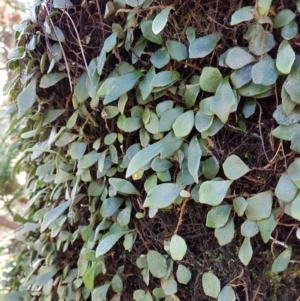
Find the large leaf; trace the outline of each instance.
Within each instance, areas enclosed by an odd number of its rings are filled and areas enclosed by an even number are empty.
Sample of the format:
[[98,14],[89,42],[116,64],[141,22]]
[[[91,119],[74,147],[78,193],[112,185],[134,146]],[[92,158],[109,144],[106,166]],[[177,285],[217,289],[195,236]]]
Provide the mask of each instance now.
[[223,164],[223,166],[224,172],[227,178],[232,180],[236,180],[240,178],[248,172],[250,171],[249,167],[237,156],[236,155],[232,155],[228,157]]
[[111,234],[100,240],[100,242],[96,249],[96,257],[98,257],[107,253],[116,243],[121,237],[127,233],[126,231],[120,231],[122,232],[118,232]]
[[232,181],[227,180],[223,180],[221,181],[209,181],[203,182],[200,186],[199,194],[200,196],[200,203],[208,204],[214,206],[216,206],[220,204],[223,200],[226,195],[229,188],[232,182]]
[[194,40],[190,43],[189,52],[189,58],[202,58],[206,56],[212,52],[216,45],[222,37],[222,33],[217,32]]
[[106,104],[110,103],[129,91],[134,87],[138,80],[142,75],[143,74],[139,71],[134,71],[120,76],[107,78],[103,84],[101,86],[97,94],[101,96],[105,96],[103,103]]
[[292,21],[295,17],[296,16],[294,12],[293,12],[289,9],[283,9],[278,13],[274,19],[273,24],[274,28],[277,28],[282,27],[286,25]]
[[170,253],[173,260],[182,260],[185,255],[187,250],[187,246],[185,240],[181,237],[178,235],[176,234],[172,236],[170,243]]
[[210,297],[215,298],[217,298],[220,292],[220,280],[211,272],[205,272],[202,277],[202,286],[205,294]]
[[182,186],[174,183],[164,183],[156,186],[149,191],[146,198],[143,206],[145,207],[164,208],[168,206],[174,202],[176,198],[180,195],[180,193],[183,188]]
[[35,101],[36,97],[36,86],[37,78],[35,77],[33,77],[30,82],[22,91],[18,96],[17,98],[18,108],[18,114],[17,118],[20,119],[26,112],[26,111],[32,107]]
[[56,220],[70,205],[71,204],[71,200],[70,200],[66,202],[47,212],[45,215],[41,224],[41,232],[44,232],[52,222]]

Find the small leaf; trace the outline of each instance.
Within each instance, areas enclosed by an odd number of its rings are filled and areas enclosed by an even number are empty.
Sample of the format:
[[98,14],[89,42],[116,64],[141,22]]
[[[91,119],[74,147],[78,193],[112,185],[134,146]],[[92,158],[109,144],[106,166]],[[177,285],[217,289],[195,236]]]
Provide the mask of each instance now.
[[160,69],[169,63],[170,59],[170,56],[166,48],[162,47],[153,53],[150,60],[153,65],[154,66],[159,69]]
[[68,201],[60,205],[49,211],[44,215],[43,220],[41,224],[41,232],[44,232],[52,222],[56,220],[70,205],[71,204],[71,200]]
[[251,99],[249,99],[245,101],[243,108],[243,114],[246,119],[253,115],[255,111],[256,107],[256,103],[255,100]]
[[217,298],[220,292],[220,280],[211,272],[205,272],[202,277],[202,286],[205,294],[210,297],[215,298]]
[[282,27],[286,25],[292,21],[295,17],[296,16],[294,12],[293,12],[289,9],[283,9],[278,13],[274,19],[273,23],[273,27],[276,28]]
[[276,222],[273,214],[271,214],[269,218],[261,220],[257,222],[262,239],[264,243],[267,243],[269,240],[272,233],[276,227]]
[[300,179],[300,158],[296,158],[289,166],[287,171],[288,175],[293,182],[299,181]]
[[180,79],[180,73],[176,71],[163,71],[156,74],[155,74],[150,84],[150,86],[155,87],[162,87],[170,85],[174,83]]
[[163,30],[167,23],[169,14],[172,8],[173,7],[166,7],[158,14],[156,16],[153,21],[152,26],[152,30],[154,34],[158,34]]
[[201,133],[207,130],[212,125],[213,121],[213,115],[206,115],[201,111],[201,107],[200,110],[196,113],[195,118],[195,128]]
[[164,208],[168,206],[173,203],[178,196],[179,196],[182,189],[182,186],[174,183],[163,183],[165,184],[160,184],[151,189],[148,193],[143,206],[145,207]]
[[172,236],[170,243],[170,253],[173,260],[178,260],[178,261],[182,260],[185,255],[187,250],[187,246],[185,240],[181,237],[180,236],[175,234],[175,235]]
[[269,12],[272,1],[273,0],[258,0],[257,5],[257,10],[260,16],[263,17],[267,16]]
[[217,33],[212,34],[196,39],[191,42],[190,41],[189,54],[189,58],[202,58],[206,56],[212,52],[216,45],[222,37],[222,33],[217,32]]
[[43,121],[42,126],[44,126],[54,121],[65,112],[65,109],[55,109],[53,110],[46,110],[43,116]]
[[46,88],[50,87],[54,85],[59,81],[62,79],[67,77],[67,74],[65,73],[52,73],[48,74],[42,76],[40,83],[40,88]]
[[282,139],[287,141],[291,141],[296,134],[300,132],[300,123],[296,123],[288,126],[281,125],[274,129],[272,133],[272,134],[275,138]]
[[161,286],[163,290],[165,295],[174,295],[177,291],[177,282],[171,277],[167,279],[163,278],[161,280]]
[[295,184],[294,184],[290,178],[287,173],[283,173],[280,177],[275,190],[275,194],[279,200],[281,200],[285,202],[291,202],[295,197],[298,190],[298,189]]
[[201,74],[200,79],[200,88],[204,91],[213,93],[216,92],[217,88],[220,83],[222,79],[222,75],[218,69],[213,67],[204,67]]
[[33,78],[32,78],[30,82],[21,92],[18,96],[17,98],[18,108],[18,114],[17,118],[20,119],[26,112],[28,110],[32,107],[35,102],[36,98],[36,86],[37,78],[35,77]]
[[127,233],[128,232],[123,231],[122,232],[118,232],[116,233],[110,234],[104,238],[100,240],[100,242],[96,249],[96,257],[98,257],[107,253],[117,242],[121,237]]
[[241,234],[246,237],[252,237],[256,235],[259,231],[257,224],[258,223],[249,220],[245,220],[241,227]]
[[220,246],[226,245],[227,244],[231,242],[234,236],[234,223],[232,217],[229,217],[228,221],[227,222],[223,227],[215,229],[215,236],[217,239]]
[[194,136],[191,140],[188,147],[188,169],[194,180],[196,184],[197,183],[199,182],[199,178],[198,174],[200,165],[200,162],[202,154],[201,148],[199,144],[197,136]]
[[166,276],[167,270],[167,264],[166,260],[161,254],[156,251],[150,250],[147,255],[147,263],[151,273],[154,277],[158,278],[162,278]]
[[211,156],[211,157],[204,161],[204,163],[202,160],[202,172],[205,178],[209,180],[210,180],[214,179],[217,175],[219,171],[219,163],[215,156]]
[[284,74],[289,74],[290,72],[296,56],[295,57],[295,53],[293,49],[290,45],[288,41],[284,40],[283,40],[279,46],[276,61],[276,66],[279,71]]
[[112,289],[115,291],[113,292],[120,293],[123,289],[123,283],[121,278],[117,273],[113,278],[111,283]]
[[239,23],[252,20],[254,17],[254,7],[252,6],[246,6],[244,7],[243,7],[234,12],[231,18],[231,22],[230,24],[231,26],[239,24]]
[[161,45],[162,43],[162,37],[160,33],[156,34],[153,32],[152,27],[153,21],[147,20],[145,20],[141,22],[141,30],[143,35],[145,39],[149,40],[151,42]]
[[150,84],[152,80],[155,75],[155,70],[154,66],[151,66],[151,67],[148,71],[146,75],[140,83],[139,86],[139,88],[141,92],[143,100],[146,100],[149,96],[152,90],[152,88],[150,85]]
[[191,131],[194,125],[194,114],[193,110],[189,110],[179,116],[175,121],[173,125],[173,130],[175,134],[176,137],[184,137],[190,134]]
[[228,157],[223,164],[224,174],[225,172],[226,177],[232,180],[236,180],[240,178],[248,172],[250,171],[249,167],[237,156],[236,155],[232,155]]
[[294,18],[294,20],[282,28],[281,35],[285,40],[289,40],[294,39],[298,32],[298,25],[296,20]]
[[242,263],[246,266],[247,266],[250,261],[252,257],[253,252],[251,244],[250,239],[249,237],[245,237],[241,247],[239,251],[239,252],[238,256]]
[[128,181],[124,179],[118,178],[110,178],[108,181],[119,193],[127,195],[139,195],[139,193],[137,189]]
[[270,216],[272,208],[272,192],[270,191],[266,191],[255,195],[254,196],[247,199],[248,205],[245,212],[248,219],[253,221],[257,221],[268,218]]
[[136,7],[140,6],[144,4],[145,0],[126,0],[126,4],[132,7]]
[[253,65],[251,64],[249,64],[240,69],[235,70],[230,76],[232,82],[235,88],[238,89],[247,84],[251,81],[252,77],[252,69]]
[[213,207],[208,213],[206,219],[206,226],[210,228],[215,228],[215,229],[224,227],[227,222],[229,218],[232,207],[232,205],[218,205],[220,206]]
[[85,142],[75,142],[70,145],[69,151],[72,158],[73,159],[77,160],[82,158],[85,152],[87,147],[87,143]]
[[300,80],[296,78],[289,76],[288,77],[284,83],[284,87],[286,91],[289,95],[292,101],[293,101],[299,104],[300,102],[299,96],[300,96],[299,88],[300,86]]
[[110,286],[110,284],[109,283],[100,286],[93,290],[92,295],[91,301],[96,301],[105,300],[107,296],[107,292]]
[[252,78],[254,83],[257,84],[261,84],[266,86],[271,85],[275,83],[278,77],[278,73],[275,64],[273,60],[265,60],[255,64],[252,69]]
[[238,216],[243,216],[246,209],[248,205],[248,202],[242,197],[238,197],[233,200],[233,205],[234,209]]
[[175,41],[171,40],[167,40],[166,42],[166,46],[169,53],[172,58],[178,61],[180,61],[184,60],[188,58],[188,52],[186,46],[182,43]]
[[187,284],[191,279],[191,274],[190,270],[183,265],[179,264],[177,269],[176,276],[177,279],[179,283],[183,284]]
[[122,199],[124,198],[116,197],[112,197],[103,201],[103,202],[100,208],[100,214],[105,218],[112,217],[110,216],[114,215],[117,210],[122,204],[124,200]]
[[227,286],[224,286],[219,295],[217,301],[235,301],[236,299],[235,293],[233,289],[230,285],[225,285]]
[[226,65],[227,65],[232,69],[239,69],[251,63],[256,61],[254,57],[242,48],[238,47],[233,47],[228,53],[225,61]]
[[53,3],[53,7],[56,8],[68,9],[72,7],[73,7],[73,5],[71,1],[69,0],[54,0]]
[[203,182],[200,186],[199,195],[200,193],[200,203],[212,205],[210,206],[216,206],[220,204],[223,200],[232,182],[232,181],[227,180],[224,180],[220,181],[209,181]]
[[287,267],[291,258],[292,253],[292,249],[293,248],[289,247],[281,253],[275,260],[272,265],[272,272],[274,273],[278,273],[284,271]]

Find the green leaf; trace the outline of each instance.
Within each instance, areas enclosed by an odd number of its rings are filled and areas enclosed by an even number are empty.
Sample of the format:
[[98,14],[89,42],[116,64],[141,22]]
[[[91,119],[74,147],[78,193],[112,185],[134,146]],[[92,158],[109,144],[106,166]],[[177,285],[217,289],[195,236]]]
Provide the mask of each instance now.
[[272,208],[272,193],[270,190],[254,195],[254,196],[247,199],[248,205],[245,212],[248,219],[253,221],[257,221],[268,218],[270,216]]
[[2,296],[2,301],[19,301],[20,299],[21,298],[27,294],[27,291],[13,291],[6,293],[3,295]]
[[178,108],[172,108],[162,113],[160,118],[159,121],[159,132],[166,132],[171,130],[174,123],[177,118],[183,114],[184,109],[180,107],[176,107]]
[[300,158],[296,158],[289,166],[287,171],[288,175],[293,182],[299,181],[300,179]]
[[104,201],[101,206],[100,211],[101,214],[104,218],[111,217],[117,210],[122,204],[124,200],[123,199],[123,198],[116,197],[112,197],[105,200]]
[[245,220],[241,227],[241,234],[246,237],[252,237],[256,235],[259,231],[257,224],[258,223],[249,220]]
[[49,211],[44,215],[43,220],[41,224],[41,232],[44,232],[52,222],[56,220],[70,205],[71,204],[71,200],[70,200],[66,202]]
[[147,263],[151,273],[154,277],[158,278],[162,278],[166,276],[167,270],[167,264],[166,260],[161,254],[156,251],[152,250],[149,250],[147,256]]
[[219,295],[217,301],[235,301],[236,299],[235,293],[233,289],[230,285],[225,285],[227,286],[224,286]]
[[78,160],[78,159],[82,158],[85,152],[87,147],[87,143],[85,142],[75,142],[70,145],[70,149],[69,149],[72,159]]
[[172,204],[179,195],[183,187],[180,185],[173,183],[164,183],[156,186],[149,191],[146,198],[143,206],[145,207],[164,208]]
[[157,74],[156,73],[150,83],[150,86],[153,87],[162,87],[170,85],[174,83],[180,79],[180,73],[176,71],[162,71]]
[[178,261],[182,260],[185,255],[187,250],[187,246],[185,240],[181,237],[178,235],[176,234],[172,236],[170,243],[170,253],[173,260],[178,260]]
[[37,78],[35,77],[33,77],[30,82],[21,92],[18,96],[17,98],[18,108],[18,114],[17,118],[20,119],[26,112],[28,110],[32,107],[35,102],[36,96],[36,86]]
[[227,222],[229,218],[232,207],[232,205],[221,205],[211,208],[207,215],[206,220],[206,226],[210,228],[215,228],[215,229],[224,227]]
[[127,195],[129,194],[140,195],[140,194],[136,188],[128,181],[124,179],[118,178],[110,178],[108,181],[119,193]]
[[200,88],[204,91],[213,93],[216,92],[218,86],[222,80],[222,75],[218,69],[219,68],[209,67],[204,67],[201,74],[200,79]]
[[223,123],[226,123],[233,106],[236,102],[236,98],[230,85],[228,77],[227,77],[222,80],[218,86],[215,96],[211,104],[211,109],[218,117]]
[[284,271],[287,267],[291,258],[292,253],[292,249],[293,248],[289,247],[281,253],[275,260],[272,265],[272,272],[274,273],[278,273]]
[[212,52],[216,45],[222,37],[222,33],[218,32],[202,37],[198,38],[190,42],[189,53],[189,58],[202,58],[206,56]]
[[225,60],[226,65],[230,67],[232,69],[239,69],[251,63],[256,61],[254,57],[242,48],[238,47],[234,47],[228,52],[227,56]]
[[272,1],[273,0],[258,0],[257,5],[257,10],[260,16],[263,17],[267,16],[269,12]]
[[248,265],[252,257],[253,252],[251,244],[250,239],[249,237],[245,237],[241,247],[239,251],[239,252],[238,256],[242,263],[246,266]]
[[272,133],[272,135],[276,138],[288,141],[291,141],[296,134],[300,132],[300,124],[298,123],[293,124],[288,126],[281,125],[274,129]]
[[[156,68],[160,69],[169,63],[170,59],[170,56],[168,52],[164,46],[153,53],[150,60],[151,62]],[[143,98],[145,99],[144,96]],[[153,75],[154,77],[154,74]]]
[[200,193],[200,203],[208,204],[212,206],[216,206],[220,204],[223,200],[226,195],[229,188],[232,182],[233,181],[226,180],[222,180],[220,181],[209,181],[203,182],[200,186],[199,195]]
[[250,171],[249,167],[237,156],[236,155],[232,155],[228,157],[223,164],[223,169],[226,176],[228,178],[232,180],[236,180],[242,177],[248,172]]
[[257,222],[258,226],[263,242],[266,243],[268,242],[272,233],[276,227],[276,222],[273,214],[271,214],[269,218],[261,220]]
[[53,110],[46,110],[43,116],[43,121],[42,126],[44,126],[54,121],[65,112],[65,109],[55,109]]
[[50,266],[43,266],[39,269],[37,278],[36,279],[36,285],[41,286],[47,285],[46,284],[47,282],[51,280],[60,269],[57,265],[52,265]]
[[230,76],[232,82],[235,88],[238,89],[240,88],[251,81],[252,77],[252,69],[253,65],[251,64],[249,64],[240,69],[234,71]]
[[252,20],[254,17],[254,7],[252,6],[246,6],[244,7],[243,7],[234,12],[231,18],[231,22],[230,24],[231,26],[239,24],[239,23]]
[[258,95],[262,94],[266,92],[271,89],[272,89],[272,86],[257,85],[255,84],[251,81],[251,82],[241,87],[238,91],[238,93],[242,96],[248,97],[252,97],[257,96],[254,98],[258,98]]
[[180,61],[184,60],[188,58],[188,54],[187,47],[182,43],[172,40],[167,40],[166,42],[166,46],[169,53],[172,58],[178,61]]
[[117,273],[113,278],[111,283],[112,289],[115,291],[113,292],[120,293],[123,289],[123,282],[121,278]]
[[187,38],[190,44],[194,39],[195,41],[195,29],[193,27],[189,26],[186,28],[185,34],[186,33]]
[[68,9],[74,6],[70,0],[54,0],[53,3],[53,7],[56,8]]
[[275,83],[278,77],[278,73],[275,64],[273,60],[265,60],[257,63],[253,66],[252,71],[252,78],[254,83],[257,84],[261,84],[266,86],[271,85]]
[[232,217],[229,217],[228,221],[227,222],[223,227],[215,229],[215,236],[217,239],[220,246],[226,245],[227,244],[231,242],[234,236],[234,223]]
[[176,273],[176,277],[179,283],[183,284],[187,284],[191,279],[191,275],[192,277],[190,270],[183,265],[179,264]]
[[300,194],[299,191],[295,198],[291,203],[290,210],[290,214],[288,214],[297,220],[300,221]]
[[109,283],[100,286],[93,290],[92,295],[91,301],[103,301],[107,299],[107,293],[110,286],[110,284]]
[[194,114],[193,110],[189,110],[180,115],[175,121],[173,125],[173,130],[175,134],[176,137],[184,137],[188,135],[189,135],[193,128],[194,124]]
[[195,128],[201,133],[207,130],[212,125],[213,121],[213,115],[206,115],[200,110],[196,113],[195,118]]
[[94,262],[91,267],[87,270],[83,277],[83,282],[85,286],[88,290],[93,290],[94,288],[94,281],[95,277],[96,265]]
[[215,178],[219,171],[219,163],[215,156],[212,156],[203,162],[202,160],[202,172],[205,178],[209,180],[211,180],[214,178]]
[[85,155],[81,158],[79,159],[78,164],[78,168],[83,169],[89,168],[90,167],[98,161],[101,155],[100,153],[93,152]]
[[62,79],[67,77],[67,74],[65,73],[51,73],[49,74],[43,75],[40,82],[40,88],[46,88],[50,87],[54,85]]
[[291,70],[293,64],[295,60],[295,53],[293,49],[287,40],[283,40],[279,46],[276,61],[276,66],[279,71],[284,74],[289,74]]
[[297,123],[300,121],[300,110],[296,109],[295,109],[292,111],[286,116],[286,115],[283,109],[283,105],[279,105],[273,114],[273,116],[277,123],[281,125],[289,125]]
[[293,12],[289,9],[283,9],[278,13],[274,19],[273,23],[273,27],[276,28],[282,27],[286,25],[292,21],[294,20],[295,16],[296,16],[294,12]]
[[199,182],[199,177],[198,175],[202,153],[201,149],[197,136],[194,136],[191,140],[188,147],[188,169],[193,178],[196,184],[197,183]]
[[243,108],[243,114],[245,118],[248,118],[254,114],[256,108],[256,104],[255,100],[251,99],[249,99],[245,101]]
[[152,25],[152,29],[153,33],[157,35],[158,34],[164,29],[167,23],[169,14],[172,8],[174,7],[166,7],[158,14],[156,16],[153,21]]
[[281,34],[282,36],[285,40],[289,40],[294,39],[298,32],[298,25],[296,20],[294,20],[282,28]]
[[202,277],[202,286],[205,294],[210,297],[215,298],[217,298],[220,292],[221,287],[220,286],[220,280],[211,272],[205,272]]
[[139,71],[134,71],[120,76],[107,78],[101,86],[97,94],[101,96],[105,96],[103,103],[106,104],[110,103],[115,100],[116,100],[124,94],[131,90],[134,87],[138,80],[142,75],[143,74]]
[[127,178],[135,173],[146,165],[163,150],[166,146],[171,145],[176,140],[174,136],[171,139],[171,136],[166,136],[166,137],[159,141],[153,144],[148,146],[134,155],[128,166],[126,173],[126,178]]
[[294,183],[292,181],[286,172],[281,175],[276,187],[275,192],[276,197],[280,200],[284,201],[285,202],[291,202],[295,197],[298,190],[298,189]]
[[170,295],[168,296],[174,295],[177,291],[177,282],[171,277],[167,279],[163,278],[161,280],[161,286],[163,290],[165,295]]
[[289,95],[292,101],[293,101],[299,104],[300,102],[299,96],[300,96],[299,88],[300,86],[300,80],[296,78],[290,76],[289,75],[287,79],[284,83],[284,87],[286,91]]
[[141,30],[144,37],[146,39],[153,43],[161,45],[162,43],[162,37],[160,33],[156,34],[154,33],[152,29],[153,25],[153,21],[147,20],[147,21],[145,20],[141,22]]
[[100,240],[100,242],[96,249],[96,257],[98,257],[107,253],[117,242],[121,237],[127,233],[126,231],[120,231],[122,232],[118,232],[111,234]]
[[234,209],[238,216],[243,216],[248,205],[248,202],[242,197],[238,197],[233,200],[233,205]]
[[150,84],[152,80],[155,75],[155,70],[154,66],[151,66],[143,80],[140,82],[139,87],[140,90],[142,95],[143,100],[146,100],[149,96],[152,90],[152,88],[150,85]]

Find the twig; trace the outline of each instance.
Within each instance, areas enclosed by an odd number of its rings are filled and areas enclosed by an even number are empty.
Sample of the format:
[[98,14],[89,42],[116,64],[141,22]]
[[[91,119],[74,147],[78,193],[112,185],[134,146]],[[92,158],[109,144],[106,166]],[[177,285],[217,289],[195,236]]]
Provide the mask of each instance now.
[[271,236],[270,235],[270,239],[274,242],[272,243],[280,245],[286,248],[288,248],[288,245],[283,242],[281,242]]
[[[184,199],[182,205],[180,209],[180,213],[177,224],[176,228],[174,232],[174,234],[178,234],[177,233],[182,223],[183,219],[183,215],[185,211],[185,208],[187,203],[190,198],[191,197],[187,197],[185,198]],[[187,190],[189,193],[191,187],[189,186]]]

